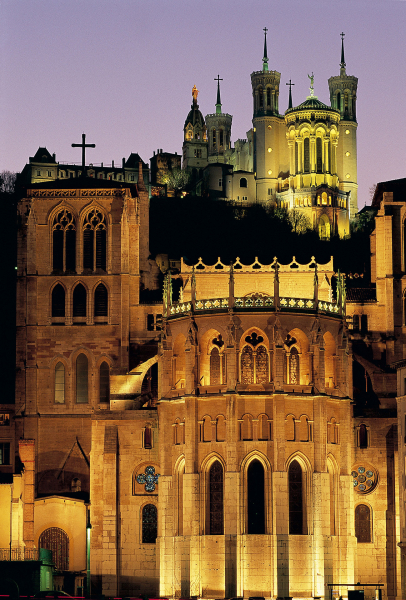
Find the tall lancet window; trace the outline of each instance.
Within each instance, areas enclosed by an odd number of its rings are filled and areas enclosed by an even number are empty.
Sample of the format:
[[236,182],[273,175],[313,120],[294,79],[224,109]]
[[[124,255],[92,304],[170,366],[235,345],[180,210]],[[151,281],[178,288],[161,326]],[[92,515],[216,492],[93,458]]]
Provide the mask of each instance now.
[[288,471],[289,493],[289,534],[296,535],[300,535],[304,533],[304,521],[303,498],[303,476],[300,464],[295,459],[291,464]]
[[264,493],[265,489],[264,482],[264,470],[262,464],[257,460],[253,460],[248,467],[247,480],[248,496],[247,500],[248,508],[248,525],[247,534],[265,534],[265,498]]
[[106,271],[106,246],[107,236],[106,221],[104,216],[99,210],[95,209],[88,213],[85,219],[83,227],[83,269],[94,271],[98,269]]
[[75,221],[71,212],[66,209],[64,209],[55,216],[52,227],[53,241],[53,271],[75,272],[76,258],[76,228]]
[[299,360],[299,354],[297,348],[293,347],[290,351],[288,358],[288,378],[289,384],[296,385],[300,384]]
[[215,461],[210,468],[209,473],[209,513],[208,517],[209,533],[211,535],[222,535],[224,532],[224,512],[223,489],[223,467],[219,461]]
[[307,136],[304,140],[303,149],[304,147],[304,173],[310,173],[310,141],[308,137]]

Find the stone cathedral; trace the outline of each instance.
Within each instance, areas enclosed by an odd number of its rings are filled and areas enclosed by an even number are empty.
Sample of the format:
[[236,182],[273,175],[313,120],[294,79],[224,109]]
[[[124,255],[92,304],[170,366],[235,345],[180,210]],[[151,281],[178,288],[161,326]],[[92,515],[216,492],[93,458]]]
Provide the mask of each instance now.
[[[327,262],[262,262],[224,264],[220,257],[216,264],[180,262],[176,274],[167,269],[159,302],[145,292],[159,290],[159,269],[149,252],[149,171],[136,154],[117,167],[61,165],[42,147],[21,174],[27,179],[25,194],[18,206],[17,368],[15,405],[2,405],[0,436],[1,561],[23,560],[42,548],[53,551],[54,587],[75,593],[172,598],[379,598],[398,600],[406,597],[405,439],[406,382],[406,179],[378,185],[374,197],[375,227],[371,237],[371,284],[347,289],[345,275],[336,272],[333,257]],[[262,69],[251,74],[254,101],[253,128],[231,148],[231,115],[222,113],[219,86],[215,113],[204,119],[197,105],[197,88],[184,127],[183,164],[197,183],[219,192],[219,200],[269,201],[305,212],[324,237],[349,233],[349,220],[357,211],[356,154],[356,77],[347,76],[343,48],[339,75],[329,78],[331,107],[315,98],[312,74],[309,97],[280,116],[278,104],[280,73],[269,70],[265,44]],[[175,277],[181,288],[178,301],[173,292]]]

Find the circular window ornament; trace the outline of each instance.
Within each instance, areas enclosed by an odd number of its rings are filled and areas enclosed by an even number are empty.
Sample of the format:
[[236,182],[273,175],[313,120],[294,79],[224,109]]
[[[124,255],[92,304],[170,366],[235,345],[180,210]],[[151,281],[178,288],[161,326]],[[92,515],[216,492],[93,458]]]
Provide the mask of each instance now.
[[270,147],[268,147],[268,153],[271,153],[272,152],[272,148]]
[[272,174],[272,170],[268,170],[268,175],[271,175]]
[[347,180],[348,179],[350,178],[350,174],[348,172],[346,175]]
[[272,126],[270,125],[268,125],[268,129],[272,129]]
[[346,135],[349,135],[350,134],[350,130],[347,129],[345,132]]
[[347,158],[348,157],[350,156],[350,152],[348,150],[346,153]]
[[366,494],[374,490],[377,484],[378,480],[378,475],[376,469],[371,466],[367,464],[363,463],[364,464],[359,464],[353,467],[351,473],[353,480],[353,487],[356,492],[360,494]]

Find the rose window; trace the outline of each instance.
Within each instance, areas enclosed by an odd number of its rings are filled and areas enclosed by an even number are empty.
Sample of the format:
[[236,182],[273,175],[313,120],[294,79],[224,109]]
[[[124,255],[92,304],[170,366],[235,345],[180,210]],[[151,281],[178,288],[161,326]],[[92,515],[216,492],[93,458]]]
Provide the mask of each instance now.
[[353,480],[353,486],[355,491],[361,494],[365,494],[371,492],[375,487],[378,479],[376,470],[372,467],[364,464],[359,466],[354,467],[351,473]]

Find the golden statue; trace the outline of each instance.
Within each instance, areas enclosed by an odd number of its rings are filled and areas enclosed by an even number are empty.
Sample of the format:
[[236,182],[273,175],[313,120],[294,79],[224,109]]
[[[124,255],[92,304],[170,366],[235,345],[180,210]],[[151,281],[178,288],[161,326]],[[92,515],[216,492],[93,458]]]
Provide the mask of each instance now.
[[192,96],[195,102],[196,101],[197,103],[197,98],[199,91],[196,86],[195,84],[192,89]]

